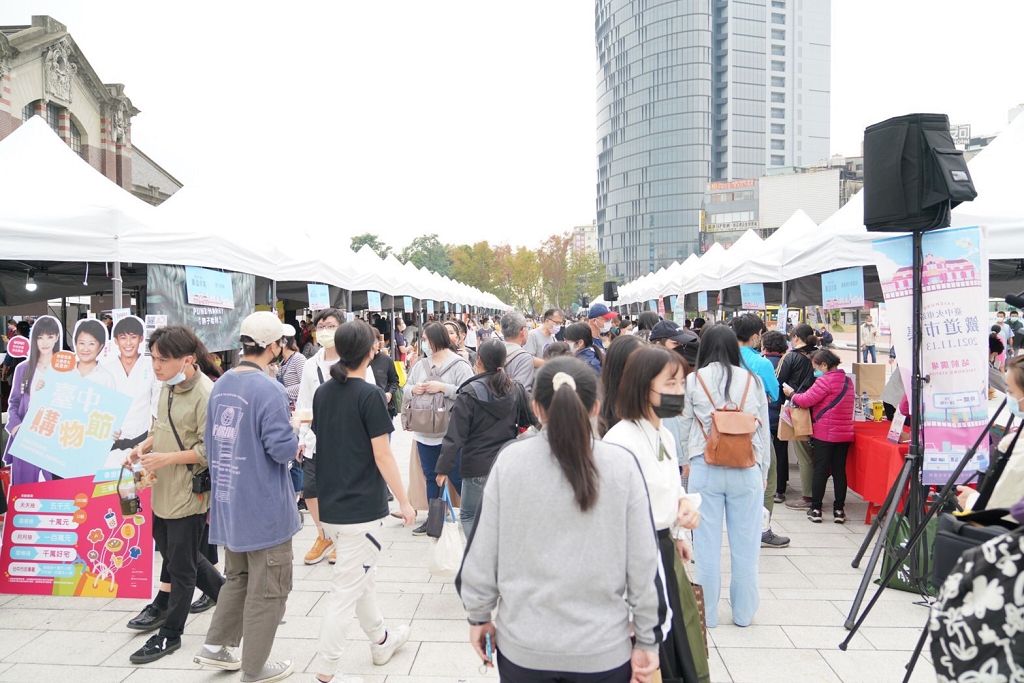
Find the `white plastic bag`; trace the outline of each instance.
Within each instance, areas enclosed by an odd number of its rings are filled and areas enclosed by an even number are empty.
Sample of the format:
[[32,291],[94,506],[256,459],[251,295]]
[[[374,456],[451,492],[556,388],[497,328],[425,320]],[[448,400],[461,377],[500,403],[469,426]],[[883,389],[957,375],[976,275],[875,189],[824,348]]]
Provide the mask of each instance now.
[[443,577],[454,577],[460,569],[465,548],[465,544],[459,523],[451,519],[446,519],[440,537],[435,543],[429,569],[432,575]]

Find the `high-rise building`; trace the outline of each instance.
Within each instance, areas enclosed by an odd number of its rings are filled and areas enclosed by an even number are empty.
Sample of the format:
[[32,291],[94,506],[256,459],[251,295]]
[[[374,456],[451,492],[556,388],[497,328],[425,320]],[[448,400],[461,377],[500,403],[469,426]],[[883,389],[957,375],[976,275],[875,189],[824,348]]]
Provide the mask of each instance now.
[[600,253],[611,277],[628,281],[698,251],[701,207],[707,182],[758,178],[771,168],[821,165],[829,160],[829,80],[830,0],[596,0],[598,174],[596,207]]
[[590,254],[598,255],[597,231],[596,222],[583,225],[575,226],[572,231],[572,238],[571,251],[573,258],[580,257]]

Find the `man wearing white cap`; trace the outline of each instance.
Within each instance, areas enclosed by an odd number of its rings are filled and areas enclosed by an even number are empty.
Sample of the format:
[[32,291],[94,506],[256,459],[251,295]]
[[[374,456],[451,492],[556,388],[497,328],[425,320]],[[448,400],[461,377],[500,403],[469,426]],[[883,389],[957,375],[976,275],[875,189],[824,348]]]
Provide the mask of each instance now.
[[[299,445],[291,425],[287,393],[281,384],[267,376],[267,368],[281,353],[284,335],[288,332],[272,312],[256,312],[241,322],[242,360],[238,367],[222,376],[215,385],[209,399],[205,434],[211,479],[210,541],[225,548],[227,581],[221,590],[206,642],[193,661],[227,670],[242,670],[241,682],[250,683],[277,681],[291,674],[291,661],[267,662],[292,584],[292,537],[302,528],[287,468]],[[245,644],[241,660],[229,648],[238,648],[244,636]]]

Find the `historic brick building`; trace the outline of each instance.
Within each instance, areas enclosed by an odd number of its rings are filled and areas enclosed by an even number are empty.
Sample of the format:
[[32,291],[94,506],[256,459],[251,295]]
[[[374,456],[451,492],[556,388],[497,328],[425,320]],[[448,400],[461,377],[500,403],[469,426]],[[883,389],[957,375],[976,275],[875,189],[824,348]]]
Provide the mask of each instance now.
[[139,112],[125,93],[124,85],[103,83],[63,24],[48,16],[33,16],[31,25],[0,26],[0,140],[33,115],[40,115],[69,146],[92,166],[126,190],[152,204],[159,204],[181,187],[181,183],[131,144],[131,119]]

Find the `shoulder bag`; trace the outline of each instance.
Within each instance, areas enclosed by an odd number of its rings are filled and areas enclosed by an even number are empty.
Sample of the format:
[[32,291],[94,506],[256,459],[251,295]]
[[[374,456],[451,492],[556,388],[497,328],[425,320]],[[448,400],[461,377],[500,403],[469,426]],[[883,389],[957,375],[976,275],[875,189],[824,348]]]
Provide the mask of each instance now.
[[758,417],[744,411],[745,404],[754,376],[748,372],[748,378],[740,404],[737,406],[728,402],[721,408],[715,407],[715,401],[698,371],[697,379],[712,406],[710,433],[706,432],[702,421],[698,418],[697,422],[706,440],[705,457],[707,464],[723,467],[740,468],[750,468],[756,463],[753,445],[753,436],[756,431],[758,423]]
[[[413,394],[404,399],[402,414],[402,423],[405,430],[422,434],[429,437],[441,437],[446,433],[450,419],[450,414],[454,401],[446,397],[443,392],[433,393]],[[455,364],[459,362],[466,362],[463,358],[457,357],[441,368],[430,365],[430,358],[425,358],[419,363],[426,363],[430,366],[426,381],[441,381],[445,373]]]

